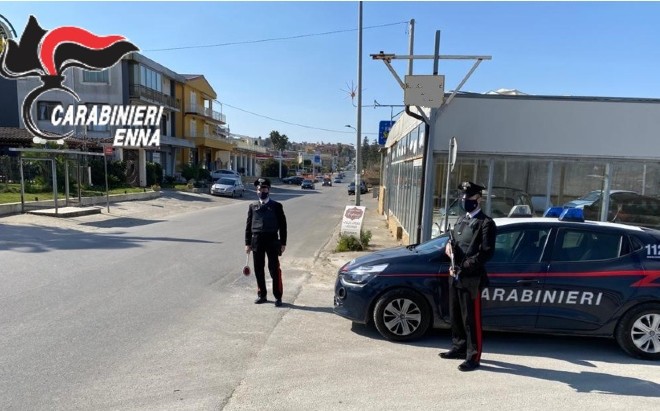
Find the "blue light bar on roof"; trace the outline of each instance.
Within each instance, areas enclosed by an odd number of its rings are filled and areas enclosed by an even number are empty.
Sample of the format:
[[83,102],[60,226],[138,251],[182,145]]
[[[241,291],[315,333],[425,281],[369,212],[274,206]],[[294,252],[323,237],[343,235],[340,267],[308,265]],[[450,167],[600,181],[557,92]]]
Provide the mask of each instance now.
[[566,208],[559,217],[559,221],[565,221],[584,222],[583,209],[579,208]]
[[560,206],[556,207],[551,207],[546,210],[543,216],[543,217],[547,217],[556,218],[560,216],[564,210],[564,208]]

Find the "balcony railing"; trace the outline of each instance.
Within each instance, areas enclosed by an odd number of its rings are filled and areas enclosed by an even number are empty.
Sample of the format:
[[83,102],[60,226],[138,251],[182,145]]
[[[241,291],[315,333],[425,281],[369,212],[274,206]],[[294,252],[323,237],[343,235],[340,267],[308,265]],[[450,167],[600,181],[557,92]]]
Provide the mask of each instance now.
[[144,86],[134,84],[129,86],[129,98],[138,98],[158,104],[160,104],[177,110],[181,110],[181,103],[180,99],[167,95]]
[[194,102],[186,102],[186,113],[194,113],[214,120],[218,122],[226,123],[226,116],[223,114],[201,105]]

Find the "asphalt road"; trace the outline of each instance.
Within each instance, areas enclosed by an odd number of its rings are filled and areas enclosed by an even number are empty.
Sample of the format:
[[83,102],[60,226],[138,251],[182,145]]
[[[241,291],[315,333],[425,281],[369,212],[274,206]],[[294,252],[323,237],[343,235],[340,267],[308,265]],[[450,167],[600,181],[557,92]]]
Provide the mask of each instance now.
[[138,203],[121,203],[111,207],[111,215],[86,216],[68,220],[25,215],[0,218],[0,253],[2,264],[0,298],[0,365],[0,409],[218,409],[229,398],[284,315],[297,307],[293,303],[311,269],[316,254],[328,241],[339,220],[347,194],[335,187],[306,191],[284,185],[274,191],[273,198],[283,201],[289,224],[289,244],[283,258],[285,277],[284,307],[277,309],[273,304],[253,305],[257,287],[252,276],[247,278],[240,273],[245,261],[243,236],[248,202],[257,198],[253,190],[243,199],[228,199],[192,194]]
[[[396,344],[383,340],[371,326],[354,325],[332,313],[333,288],[337,267],[360,253],[332,254],[333,236],[346,200],[345,187],[321,188],[309,193],[284,186],[276,188],[274,198],[283,199],[290,226],[289,246],[283,259],[285,292],[283,308],[251,304],[255,296],[254,280],[238,274],[244,262],[241,240],[247,201],[189,195],[180,199],[162,199],[136,204],[121,203],[112,209],[113,216],[82,217],[68,221],[19,216],[0,218],[0,325],[0,385],[0,409],[187,410],[415,410],[426,409],[559,410],[588,409],[619,410],[655,410],[660,404],[660,363],[631,359],[612,340],[486,333],[481,369],[465,374],[455,369],[460,361],[440,359],[436,354],[449,348],[449,334],[436,330],[420,341]],[[394,245],[380,217],[374,214],[375,201],[370,193],[362,198],[368,209],[367,228],[374,232],[373,245],[379,247]]]

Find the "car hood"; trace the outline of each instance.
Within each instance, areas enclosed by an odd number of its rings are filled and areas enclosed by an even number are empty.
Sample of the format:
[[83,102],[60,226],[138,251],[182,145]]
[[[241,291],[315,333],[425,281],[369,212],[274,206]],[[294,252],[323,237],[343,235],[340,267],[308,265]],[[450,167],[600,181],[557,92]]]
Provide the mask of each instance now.
[[355,258],[343,266],[344,269],[348,270],[354,267],[384,263],[391,263],[396,261],[401,258],[407,258],[414,254],[414,251],[402,246],[402,247],[391,248],[375,252]]
[[216,188],[225,189],[232,188],[235,186],[231,185],[219,184],[214,184],[213,187]]

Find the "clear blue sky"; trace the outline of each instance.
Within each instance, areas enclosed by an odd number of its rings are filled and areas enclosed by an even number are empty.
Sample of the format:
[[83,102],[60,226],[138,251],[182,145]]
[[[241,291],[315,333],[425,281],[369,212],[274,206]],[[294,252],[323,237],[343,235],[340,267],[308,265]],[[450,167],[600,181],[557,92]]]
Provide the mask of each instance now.
[[[100,35],[119,34],[126,36],[140,48],[146,56],[179,73],[186,74],[204,74],[216,91],[232,133],[266,137],[272,129],[286,134],[291,141],[356,143],[355,132],[343,125],[357,125],[357,111],[347,94],[352,84],[357,88],[357,31],[286,40],[171,51],[147,51],[162,48],[240,42],[357,29],[358,2],[207,2],[187,3],[155,2],[0,2],[0,13],[10,20],[20,34],[30,14],[35,14],[44,30],[66,25],[80,26]],[[406,55],[408,48],[408,25],[402,24],[366,29],[371,26],[415,20],[415,54],[433,54],[435,30],[441,30],[441,54],[491,55],[493,59],[482,63],[464,87],[463,91],[484,92],[501,88],[514,88],[530,94],[551,95],[641,97],[660,98],[660,3],[586,2],[531,3],[515,2],[368,2],[363,5],[363,103],[362,130],[372,140],[377,134],[379,121],[390,119],[391,109],[367,107],[375,102],[396,105],[403,103],[403,92],[382,62],[372,60],[368,55],[382,51]],[[440,60],[440,73],[446,75],[446,90],[454,89],[471,67],[472,62]],[[416,61],[414,74],[432,74],[431,61]],[[407,72],[407,63],[402,59],[392,63],[401,77]],[[291,123],[301,124],[310,128],[287,124],[246,113],[240,109]]]

